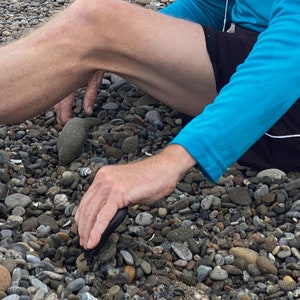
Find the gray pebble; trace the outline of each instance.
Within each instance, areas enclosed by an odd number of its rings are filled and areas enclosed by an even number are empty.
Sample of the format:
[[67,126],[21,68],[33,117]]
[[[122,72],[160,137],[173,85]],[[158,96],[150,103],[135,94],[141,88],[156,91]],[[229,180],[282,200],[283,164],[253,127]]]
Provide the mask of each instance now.
[[109,102],[107,103],[106,103],[101,107],[105,110],[114,110],[118,109],[119,105],[117,103],[113,102]]
[[152,124],[159,129],[163,129],[163,122],[161,116],[159,112],[155,110],[150,110],[152,111],[148,111],[145,116],[146,121],[147,121]]
[[142,212],[138,214],[135,219],[135,223],[138,225],[143,226],[147,226],[151,224],[152,222],[153,217],[150,213],[146,212]]
[[12,294],[8,296],[7,296],[1,299],[4,300],[19,300],[20,298],[21,297],[17,294]]
[[267,170],[260,171],[257,175],[258,178],[268,177],[275,180],[279,180],[286,176],[286,173],[278,169],[265,169]]
[[300,178],[289,182],[285,184],[285,187],[284,187],[286,191],[290,191],[300,188]]
[[269,189],[267,185],[264,184],[260,186],[254,193],[254,197],[256,200],[260,199],[265,196],[269,193]]
[[14,208],[19,206],[23,207],[27,207],[32,201],[30,197],[22,194],[16,193],[10,195],[5,198],[5,205],[10,209],[14,209]]
[[229,196],[233,203],[240,205],[250,205],[252,201],[252,200],[247,189],[243,187],[236,187],[229,192]]
[[98,298],[96,298],[91,294],[88,292],[86,292],[81,295],[81,300],[98,300]]
[[200,265],[197,269],[197,278],[198,282],[203,282],[205,279],[209,274],[212,270],[212,268],[208,266],[202,265]]
[[85,282],[83,278],[78,278],[74,280],[69,283],[66,288],[72,291],[73,292],[80,291],[78,290],[82,289],[85,284]]
[[127,154],[132,153],[136,153],[138,149],[138,138],[135,134],[135,136],[131,136],[124,139],[122,146],[122,149],[123,153]]
[[186,247],[178,243],[172,243],[172,248],[174,252],[178,255],[178,257],[184,260],[189,261],[191,260],[193,256],[190,250]]
[[87,138],[88,130],[88,126],[87,122],[83,119],[79,118],[73,118],[66,124],[57,139],[57,145],[59,161],[63,164],[68,164],[70,163],[81,155],[83,151],[83,147],[86,142]]
[[226,271],[219,266],[217,266],[210,272],[209,277],[213,280],[218,280],[216,281],[222,280],[226,280],[228,278],[228,274],[227,271]]
[[37,288],[42,290],[46,293],[48,292],[48,288],[46,284],[43,283],[43,282],[36,278],[32,276],[28,277],[30,278],[30,282],[31,282],[33,286],[37,287]]
[[168,241],[173,242],[184,242],[194,237],[194,233],[190,228],[186,227],[180,227],[168,232],[166,236]]
[[120,254],[121,254],[123,258],[126,263],[126,264],[130,265],[134,265],[134,260],[131,254],[126,250],[120,250]]
[[144,273],[148,275],[151,274],[152,270],[151,266],[147,261],[143,260],[141,264],[141,268],[144,272]]

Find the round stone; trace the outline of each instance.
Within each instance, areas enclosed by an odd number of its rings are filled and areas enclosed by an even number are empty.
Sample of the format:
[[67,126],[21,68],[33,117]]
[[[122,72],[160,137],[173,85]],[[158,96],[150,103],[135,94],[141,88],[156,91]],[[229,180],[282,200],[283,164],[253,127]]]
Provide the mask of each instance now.
[[10,286],[11,284],[11,277],[10,273],[7,268],[3,267],[5,266],[0,265],[0,291],[1,291],[5,292]]

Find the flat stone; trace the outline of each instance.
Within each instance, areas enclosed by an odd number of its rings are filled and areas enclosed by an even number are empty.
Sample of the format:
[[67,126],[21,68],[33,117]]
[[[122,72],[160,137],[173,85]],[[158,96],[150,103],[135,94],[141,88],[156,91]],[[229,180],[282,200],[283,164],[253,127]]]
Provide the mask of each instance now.
[[252,200],[249,194],[247,189],[243,187],[236,187],[229,192],[229,197],[232,201],[232,202],[236,204],[245,206],[246,205],[250,205],[252,202]]

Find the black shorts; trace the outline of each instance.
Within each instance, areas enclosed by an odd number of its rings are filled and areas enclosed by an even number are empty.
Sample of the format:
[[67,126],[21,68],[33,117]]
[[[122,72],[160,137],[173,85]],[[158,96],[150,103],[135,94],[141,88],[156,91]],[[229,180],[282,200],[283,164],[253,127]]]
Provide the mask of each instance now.
[[[242,165],[250,166],[257,169],[278,168],[284,171],[300,171],[300,102],[299,99],[279,121],[265,134],[237,161]],[[257,39],[258,33],[253,31],[240,28],[236,26],[234,32],[221,32],[209,27],[204,27],[204,31],[206,39],[207,47],[214,70],[216,81],[217,90],[220,91],[223,86],[227,84],[231,76],[235,71],[237,66],[247,57]]]

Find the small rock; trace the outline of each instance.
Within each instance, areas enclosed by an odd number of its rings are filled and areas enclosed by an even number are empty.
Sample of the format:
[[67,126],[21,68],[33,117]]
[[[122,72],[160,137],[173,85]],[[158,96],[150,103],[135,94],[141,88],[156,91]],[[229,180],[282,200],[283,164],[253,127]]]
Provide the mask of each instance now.
[[172,243],[172,248],[174,251],[178,256],[180,258],[184,260],[189,261],[191,260],[193,256],[191,251],[186,247],[185,246],[178,243]]
[[266,273],[277,275],[278,272],[276,267],[274,265],[267,257],[263,256],[258,256],[256,260],[256,263],[261,270]]
[[279,180],[286,176],[286,173],[278,169],[270,168],[272,169],[266,169],[262,171],[257,174],[257,177],[260,178],[268,177],[275,180]]
[[136,153],[138,149],[138,138],[135,134],[135,136],[131,136],[124,139],[122,146],[122,149],[123,153],[127,154],[132,153]]
[[81,155],[83,151],[83,147],[86,142],[87,138],[88,130],[88,124],[84,119],[80,118],[72,118],[64,127],[57,139],[57,143],[58,155],[60,163],[64,164],[68,164],[70,163]]
[[247,189],[243,187],[236,187],[229,192],[229,197],[232,201],[234,203],[238,205],[244,205],[242,206],[250,205],[252,202],[252,200],[249,194]]
[[258,254],[256,251],[246,248],[239,247],[235,247],[230,249],[230,253],[234,255],[237,258],[241,258],[245,260],[248,264],[255,263],[258,256]]
[[142,212],[138,214],[135,219],[136,224],[140,225],[141,226],[147,226],[151,224],[152,222],[153,217],[150,213],[146,212]]
[[208,266],[202,265],[200,265],[197,269],[197,278],[198,282],[203,282],[211,271],[212,271],[212,268]]
[[82,272],[88,272],[89,270],[89,266],[86,259],[85,260],[85,256],[84,253],[82,253],[77,257],[76,262],[76,267]]
[[226,280],[228,278],[228,274],[227,271],[226,271],[219,266],[217,266],[210,272],[209,276],[212,280],[223,281],[221,280]]
[[66,288],[72,291],[73,292],[79,291],[85,284],[85,282],[83,278],[78,278],[68,284]]
[[27,207],[32,201],[30,197],[22,194],[17,193],[9,195],[5,199],[5,205],[6,205],[8,209],[13,209],[18,206],[25,207]]
[[190,228],[186,227],[179,227],[167,233],[166,237],[168,241],[173,242],[184,242],[194,237],[194,233]]
[[2,291],[4,292],[10,287],[11,283],[11,276],[8,270],[4,266],[0,265],[0,291]]
[[278,284],[281,289],[285,291],[294,291],[296,289],[297,285],[293,278],[291,276],[287,276],[287,275],[283,277],[283,280],[279,280]]
[[159,112],[155,110],[150,110],[152,111],[148,111],[145,116],[145,120],[152,124],[157,128],[161,130],[162,128],[163,130],[163,122],[161,116]]
[[151,266],[147,261],[143,260],[141,264],[141,269],[143,270],[146,275],[147,275],[151,274],[152,270],[152,267]]
[[131,254],[126,250],[121,250],[120,253],[122,256],[125,262],[129,265],[134,265],[134,260]]

